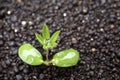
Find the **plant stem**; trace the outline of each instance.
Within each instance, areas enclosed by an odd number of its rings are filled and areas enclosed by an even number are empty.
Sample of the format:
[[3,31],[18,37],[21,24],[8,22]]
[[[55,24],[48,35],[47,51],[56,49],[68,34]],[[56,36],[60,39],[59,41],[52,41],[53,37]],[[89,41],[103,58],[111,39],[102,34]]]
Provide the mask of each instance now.
[[42,63],[48,66],[53,62],[51,61],[45,61]]
[[46,49],[46,61],[49,61],[48,57],[49,55],[49,51],[50,50]]

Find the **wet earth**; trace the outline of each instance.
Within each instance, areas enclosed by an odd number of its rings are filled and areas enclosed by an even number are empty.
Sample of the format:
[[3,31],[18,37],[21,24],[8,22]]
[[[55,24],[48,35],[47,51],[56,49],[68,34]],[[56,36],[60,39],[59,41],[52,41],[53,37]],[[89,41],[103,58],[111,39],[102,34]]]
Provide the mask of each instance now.
[[[0,0],[0,80],[120,80],[120,0]],[[46,23],[49,27],[51,31],[51,33],[55,32],[57,30],[61,30],[61,33],[59,38],[59,42],[58,46],[54,49],[50,51],[49,58],[53,58],[51,57],[57,52],[66,49],[73,48],[78,50],[80,54],[80,58],[78,64],[75,66],[67,68],[61,68],[53,66],[47,66],[43,65],[39,66],[31,66],[21,61],[21,60],[18,56],[18,47],[24,43],[29,43],[31,44],[41,52],[45,59],[45,53],[42,47],[36,39],[34,34],[37,32],[41,34],[41,30],[44,23]]]

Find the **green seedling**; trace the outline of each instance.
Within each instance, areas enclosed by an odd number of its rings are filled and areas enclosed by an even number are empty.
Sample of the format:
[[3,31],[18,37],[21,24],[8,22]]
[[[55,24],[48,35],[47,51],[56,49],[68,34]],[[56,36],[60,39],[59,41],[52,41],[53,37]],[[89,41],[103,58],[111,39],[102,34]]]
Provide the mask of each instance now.
[[19,57],[26,63],[30,65],[34,65],[35,66],[39,65],[44,64],[48,66],[51,64],[52,64],[59,67],[68,67],[73,66],[77,64],[79,59],[79,52],[76,50],[72,48],[65,50],[59,52],[55,54],[51,60],[49,60],[49,50],[52,49],[57,46],[57,40],[59,36],[60,32],[61,31],[57,31],[51,35],[50,36],[50,32],[48,27],[45,23],[42,30],[42,34],[38,34],[38,33],[35,34],[36,38],[43,47],[43,48],[46,52],[46,60],[43,60],[43,58],[40,52],[32,46],[33,45],[27,43],[20,46],[18,52]]

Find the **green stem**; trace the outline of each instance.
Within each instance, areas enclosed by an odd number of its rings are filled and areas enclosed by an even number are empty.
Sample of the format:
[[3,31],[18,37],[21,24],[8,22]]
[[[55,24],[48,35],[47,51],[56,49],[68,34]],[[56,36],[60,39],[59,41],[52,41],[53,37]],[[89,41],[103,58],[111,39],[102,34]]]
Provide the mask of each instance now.
[[46,61],[49,61],[48,57],[49,55],[49,51],[50,50],[46,49]]
[[52,63],[52,60],[49,60],[48,56],[49,58],[49,49],[46,49],[46,59],[47,60],[43,61],[43,65],[44,64],[48,66]]
[[48,66],[53,62],[51,61],[45,61],[42,63]]

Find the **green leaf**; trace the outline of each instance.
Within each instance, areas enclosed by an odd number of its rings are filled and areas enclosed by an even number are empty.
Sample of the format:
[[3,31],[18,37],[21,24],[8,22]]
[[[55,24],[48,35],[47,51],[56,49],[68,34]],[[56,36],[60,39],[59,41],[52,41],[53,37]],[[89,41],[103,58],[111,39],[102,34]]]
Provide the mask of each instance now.
[[36,33],[35,35],[38,41],[43,45],[44,43],[44,39],[40,34]]
[[41,65],[43,63],[43,59],[41,53],[30,44],[25,44],[21,45],[18,51],[18,54],[19,56],[22,60],[23,61],[28,64],[33,65]]
[[50,32],[48,27],[45,23],[42,30],[42,35],[44,39],[50,39]]
[[60,33],[60,31],[56,31],[52,36],[50,39],[51,43],[57,42],[56,41]]
[[77,64],[79,59],[79,52],[76,50],[71,48],[71,49],[66,50],[59,52],[54,55],[52,60],[52,64],[59,67],[68,67],[73,66]]
[[57,46],[57,43],[56,42],[52,42],[51,44],[51,48],[53,48]]
[[50,48],[50,43],[46,43],[43,45],[43,49],[46,50]]

